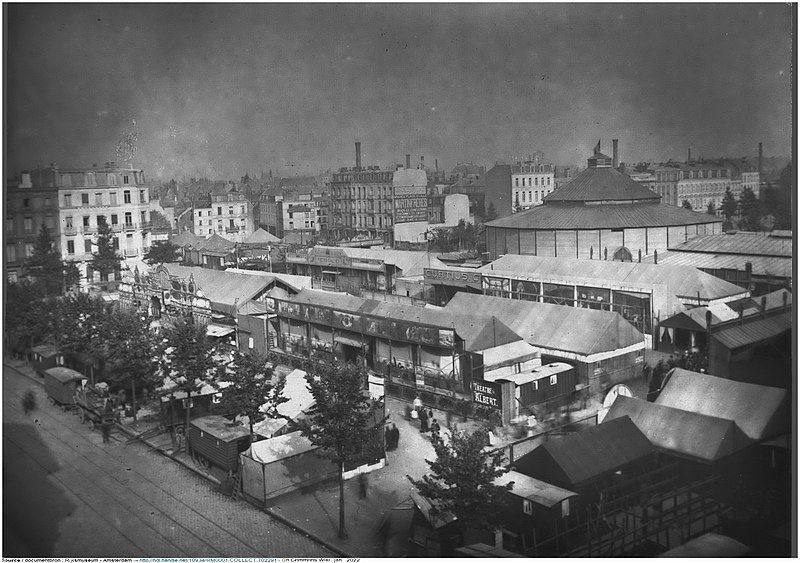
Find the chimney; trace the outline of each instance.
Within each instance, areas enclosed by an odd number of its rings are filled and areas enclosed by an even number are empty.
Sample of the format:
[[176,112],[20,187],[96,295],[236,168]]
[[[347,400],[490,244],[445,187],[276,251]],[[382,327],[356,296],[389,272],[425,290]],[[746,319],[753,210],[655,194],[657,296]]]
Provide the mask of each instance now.
[[425,168],[424,161],[424,156],[421,155],[420,158],[420,169],[424,169]]
[[619,163],[618,156],[618,139],[614,139],[612,140],[613,146],[613,163],[612,165],[614,169],[618,168]]
[[406,159],[406,166],[405,164],[406,169],[410,169],[410,159],[411,155],[409,154],[407,154],[405,155]]
[[435,170],[438,171],[438,159],[435,159]]
[[356,170],[361,170],[361,143],[358,141],[355,142],[356,156]]
[[764,317],[766,316],[767,304],[767,300],[766,296],[762,296],[761,301],[761,308],[762,316]]
[[758,168],[759,176],[761,176],[762,172],[762,166],[763,150],[763,146],[762,142],[759,142],[758,147]]
[[688,148],[687,160],[687,164],[691,162],[692,159],[691,154],[691,147]]

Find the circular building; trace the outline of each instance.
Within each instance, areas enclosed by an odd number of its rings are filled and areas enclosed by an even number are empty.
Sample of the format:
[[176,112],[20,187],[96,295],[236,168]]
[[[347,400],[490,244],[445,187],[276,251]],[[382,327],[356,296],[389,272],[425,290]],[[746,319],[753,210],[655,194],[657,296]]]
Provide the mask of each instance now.
[[487,249],[492,259],[504,254],[525,254],[552,257],[638,261],[640,252],[642,257],[664,252],[671,245],[684,242],[699,235],[722,233],[722,218],[661,203],[661,197],[612,167],[612,159],[597,150],[588,161],[588,168],[573,179],[544,198],[543,205],[486,223]]

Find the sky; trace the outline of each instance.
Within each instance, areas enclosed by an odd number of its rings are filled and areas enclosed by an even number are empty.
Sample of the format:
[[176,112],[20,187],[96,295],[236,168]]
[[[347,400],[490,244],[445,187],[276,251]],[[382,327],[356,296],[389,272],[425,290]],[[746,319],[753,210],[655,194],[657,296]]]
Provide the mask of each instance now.
[[427,166],[450,170],[461,161],[490,166],[541,151],[548,162],[584,165],[598,139],[609,156],[616,137],[622,162],[685,160],[689,146],[694,157],[755,155],[760,141],[767,156],[792,154],[792,11],[788,4],[428,4],[6,4],[5,176],[54,162],[66,169],[117,160],[117,141],[135,129],[137,137],[134,165],[152,179],[195,177],[233,179],[271,169],[284,177],[355,165],[354,141],[362,142],[362,165],[393,166],[410,154],[415,165],[423,155]]

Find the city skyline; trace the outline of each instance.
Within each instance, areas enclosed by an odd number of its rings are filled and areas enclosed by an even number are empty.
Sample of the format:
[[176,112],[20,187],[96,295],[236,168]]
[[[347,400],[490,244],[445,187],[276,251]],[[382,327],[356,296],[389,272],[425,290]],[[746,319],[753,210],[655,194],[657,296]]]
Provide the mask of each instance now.
[[449,169],[465,160],[485,165],[542,150],[550,162],[582,165],[599,138],[609,153],[612,138],[620,138],[620,161],[684,159],[690,146],[694,157],[754,156],[761,141],[767,156],[791,154],[792,130],[792,7],[780,4],[718,5],[591,4],[239,5],[94,5],[10,5],[7,14],[7,70],[6,175],[54,162],[65,167],[83,167],[116,159],[116,144],[136,121],[139,148],[133,164],[154,178],[193,176],[227,179],[272,168],[285,176],[354,165],[353,141],[361,140],[364,165],[391,165],[410,153],[415,165],[424,154],[426,165]]

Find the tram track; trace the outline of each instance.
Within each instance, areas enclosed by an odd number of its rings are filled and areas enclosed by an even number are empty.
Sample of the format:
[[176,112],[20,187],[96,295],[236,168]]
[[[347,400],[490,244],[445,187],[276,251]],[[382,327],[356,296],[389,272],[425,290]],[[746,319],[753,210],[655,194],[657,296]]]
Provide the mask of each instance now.
[[[72,418],[62,411],[52,411],[46,401],[39,400],[40,407],[33,413],[40,418],[36,428],[49,437],[46,441],[61,463],[66,463],[71,470],[118,503],[121,508],[145,530],[149,530],[181,555],[197,556],[254,557],[277,554],[265,552],[243,537],[229,530],[194,506],[174,494],[161,483],[124,461],[124,454],[114,456],[111,449],[96,444],[87,433],[64,422],[61,418]],[[136,455],[159,456],[143,444],[126,446],[118,439],[113,447],[124,447]],[[4,407],[15,414],[14,419],[23,420],[33,415],[25,415],[17,402],[4,399]],[[174,464],[166,458],[160,458],[161,462],[172,466],[192,480],[192,486],[198,486],[197,476],[187,469]],[[260,516],[268,518],[271,526],[284,528],[283,532],[297,534],[295,530],[259,511]],[[205,493],[215,498],[215,502],[235,502],[207,488]],[[3,436],[29,456],[35,458],[35,454],[9,436]],[[126,506],[124,491],[137,497],[136,506]],[[68,490],[72,490],[70,484],[57,475],[50,475]],[[179,519],[181,511],[185,513],[183,518],[192,522],[194,530],[187,528]],[[134,545],[140,545],[116,526],[117,531]],[[104,516],[98,510],[81,499],[83,503],[100,516]],[[4,422],[16,422],[4,414]],[[75,455],[81,462],[75,463],[69,460]],[[216,548],[215,544],[225,544],[227,548]],[[117,475],[120,471],[124,472],[125,480]],[[164,498],[162,503],[150,499]],[[217,537],[213,544],[208,540]],[[305,537],[310,543],[315,540]],[[164,553],[151,553],[160,556]],[[41,399],[41,390],[37,398]],[[328,550],[315,542],[322,549]]]

